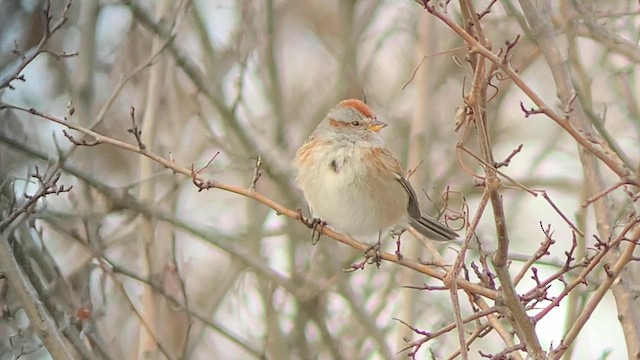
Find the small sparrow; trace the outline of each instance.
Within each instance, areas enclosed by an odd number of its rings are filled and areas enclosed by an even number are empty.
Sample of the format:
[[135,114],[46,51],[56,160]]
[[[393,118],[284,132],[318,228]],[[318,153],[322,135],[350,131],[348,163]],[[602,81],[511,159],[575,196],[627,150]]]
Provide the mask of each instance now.
[[377,119],[371,108],[360,100],[351,99],[342,101],[327,114],[301,148],[297,151],[293,164],[298,172],[297,183],[303,192],[313,217],[321,220],[336,230],[351,236],[367,236],[378,235],[378,247],[382,232],[395,226],[410,224],[425,237],[440,241],[452,240],[458,236],[455,232],[433,218],[421,214],[416,193],[407,179],[399,162],[385,147],[379,133],[387,124]]

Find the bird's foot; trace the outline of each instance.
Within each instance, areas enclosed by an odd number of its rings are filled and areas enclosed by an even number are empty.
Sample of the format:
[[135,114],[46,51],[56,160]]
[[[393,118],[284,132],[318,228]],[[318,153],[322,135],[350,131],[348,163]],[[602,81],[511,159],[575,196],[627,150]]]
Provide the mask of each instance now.
[[310,225],[311,231],[311,233],[312,245],[316,245],[320,239],[321,236],[325,225],[327,223],[319,218],[312,218],[311,220],[310,218],[311,227]]
[[380,242],[375,243],[377,244],[372,245],[363,252],[364,259],[362,261],[352,264],[347,268],[342,271],[347,272],[353,272],[357,270],[363,270],[367,264],[371,264],[375,263],[378,269],[380,268],[382,259],[381,246]]
[[381,245],[380,240],[373,245],[368,248],[363,254],[363,255],[367,261],[368,264],[373,264],[374,262],[379,269],[381,265],[382,256],[381,249]]
[[312,245],[316,245],[318,242],[322,234],[324,226],[327,224],[319,218],[306,218],[304,217],[300,208],[297,208],[296,210],[298,214],[298,219],[306,226],[311,229],[311,235]]

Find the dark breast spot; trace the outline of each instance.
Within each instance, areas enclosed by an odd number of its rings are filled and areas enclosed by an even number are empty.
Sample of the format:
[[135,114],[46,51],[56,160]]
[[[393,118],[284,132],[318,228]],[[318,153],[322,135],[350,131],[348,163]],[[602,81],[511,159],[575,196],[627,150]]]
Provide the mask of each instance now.
[[335,159],[330,162],[330,166],[333,171],[337,173],[339,171],[339,167],[337,161]]
[[330,168],[336,173],[339,173],[342,168],[346,164],[350,161],[350,157],[339,157],[331,160],[329,164]]

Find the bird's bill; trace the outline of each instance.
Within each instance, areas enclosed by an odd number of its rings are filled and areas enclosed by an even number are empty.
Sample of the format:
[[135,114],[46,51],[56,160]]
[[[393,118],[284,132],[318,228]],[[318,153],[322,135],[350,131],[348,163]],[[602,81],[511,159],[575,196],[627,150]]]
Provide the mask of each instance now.
[[386,127],[388,125],[386,123],[378,120],[375,120],[371,122],[371,123],[368,127],[368,129],[375,132],[379,132],[382,128]]

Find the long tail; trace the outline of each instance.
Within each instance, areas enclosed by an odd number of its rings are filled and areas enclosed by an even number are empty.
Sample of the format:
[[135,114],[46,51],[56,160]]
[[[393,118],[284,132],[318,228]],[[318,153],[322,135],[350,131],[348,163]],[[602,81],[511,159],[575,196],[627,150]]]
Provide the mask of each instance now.
[[425,215],[421,215],[420,219],[410,218],[410,225],[427,238],[438,241],[447,241],[452,240],[458,237],[458,234],[448,227],[435,219],[431,217]]

